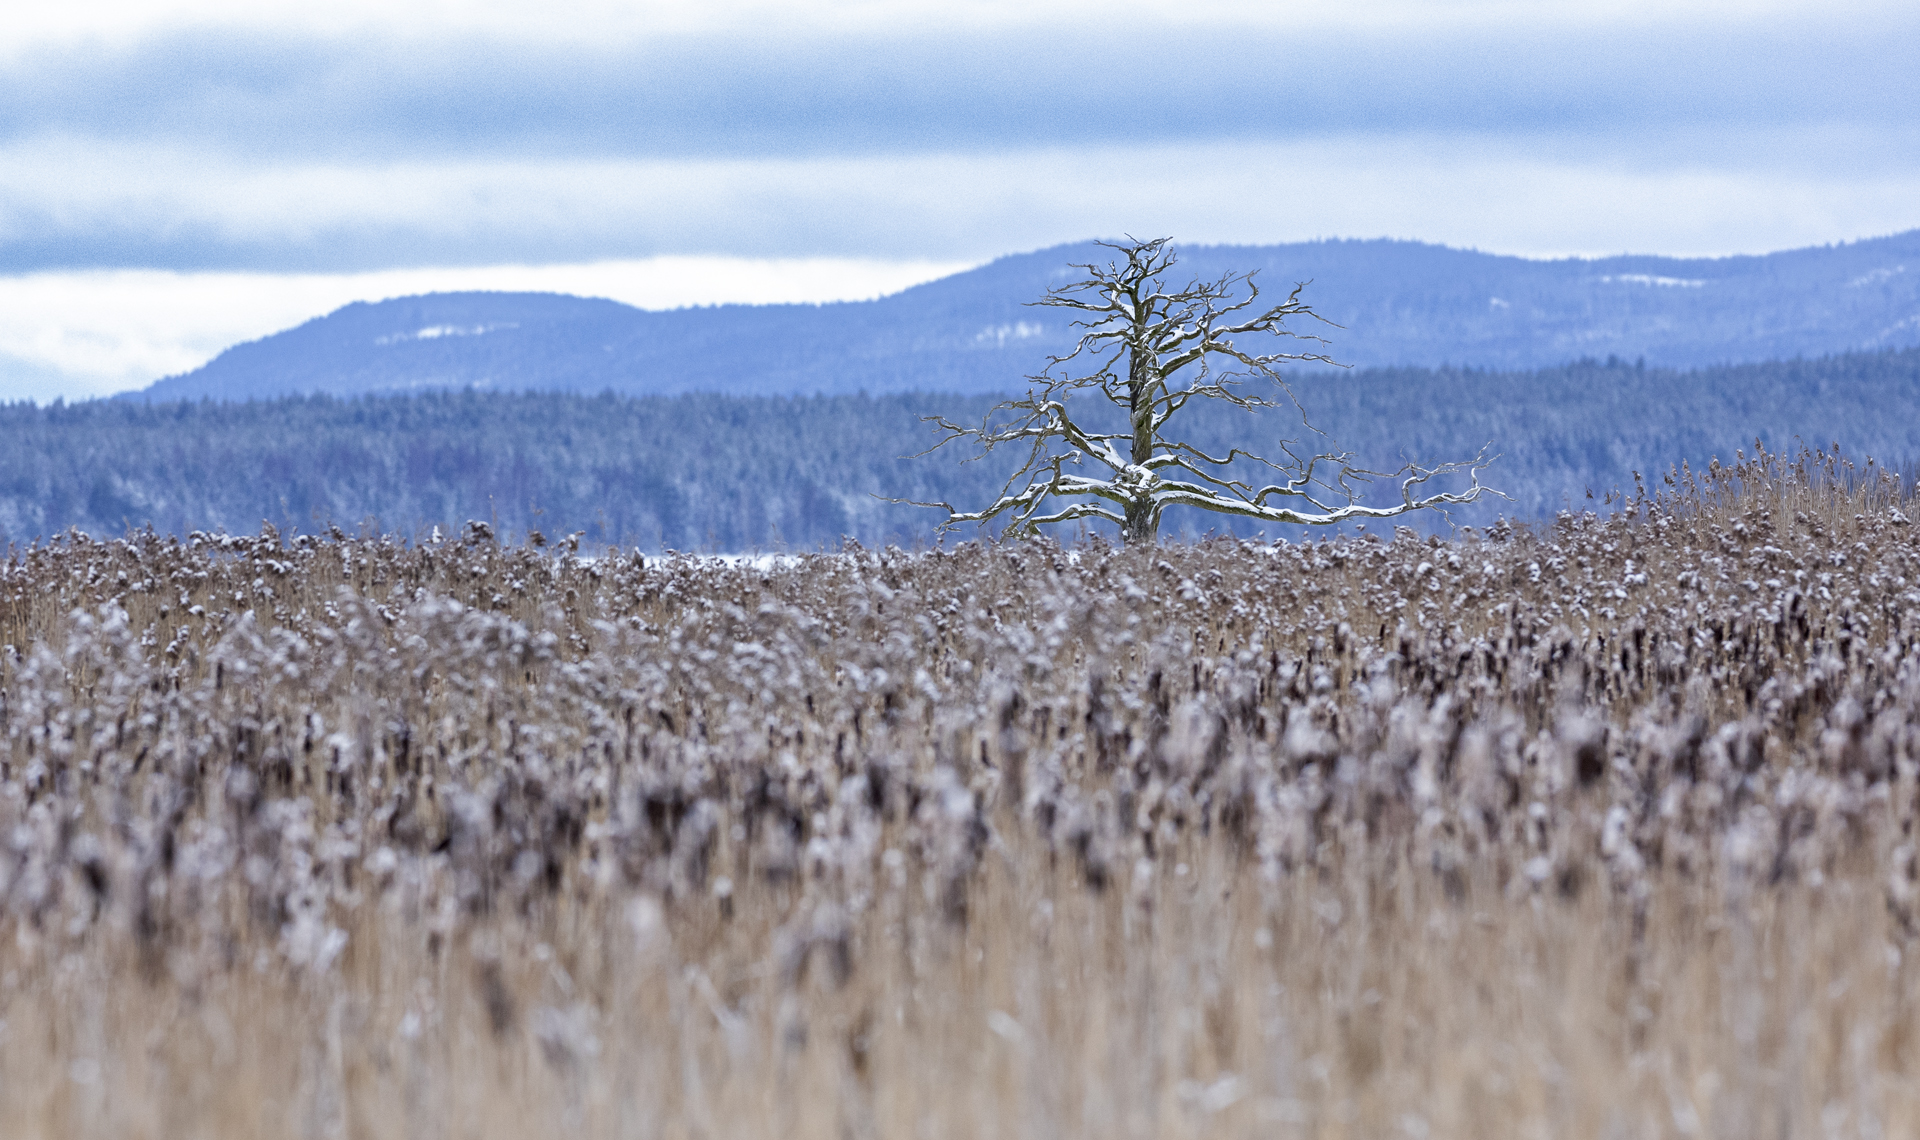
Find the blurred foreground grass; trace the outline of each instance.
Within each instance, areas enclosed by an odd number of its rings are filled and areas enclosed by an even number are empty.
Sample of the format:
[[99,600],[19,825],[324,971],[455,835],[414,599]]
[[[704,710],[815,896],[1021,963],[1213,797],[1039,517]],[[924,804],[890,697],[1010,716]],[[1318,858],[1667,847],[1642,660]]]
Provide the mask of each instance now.
[[277,536],[65,542],[14,553],[0,579],[0,1131],[9,1136],[1410,1136],[1890,1136],[1920,1134],[1917,787],[1920,770],[1920,551],[1890,485],[1808,454],[1685,474],[1617,514],[1454,538],[1070,549],[1042,543],[918,554],[854,551],[755,564],[499,547],[480,527],[442,545]]

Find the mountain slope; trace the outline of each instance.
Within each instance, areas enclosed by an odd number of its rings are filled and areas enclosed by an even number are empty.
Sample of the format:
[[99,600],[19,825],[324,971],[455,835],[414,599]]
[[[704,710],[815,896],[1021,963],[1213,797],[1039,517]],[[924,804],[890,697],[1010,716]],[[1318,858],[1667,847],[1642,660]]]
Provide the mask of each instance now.
[[[669,394],[694,391],[759,394],[937,391],[980,393],[1008,390],[1072,340],[1061,312],[1024,305],[1074,275],[1066,266],[1108,254],[1089,243],[1013,256],[875,301],[824,305],[724,306],[649,313],[614,302],[550,294],[448,293],[352,305],[288,331],[229,349],[203,368],[153,384],[138,397],[245,399],[311,393],[348,395],[456,388]],[[1309,280],[1304,298],[1337,327],[1300,328],[1327,336],[1335,359],[1358,365],[1534,368],[1611,355],[1680,367],[1920,345],[1920,230],[1885,238],[1757,256],[1697,260],[1638,256],[1539,261],[1391,240],[1186,248],[1177,272],[1203,277],[1256,268],[1272,292]]]

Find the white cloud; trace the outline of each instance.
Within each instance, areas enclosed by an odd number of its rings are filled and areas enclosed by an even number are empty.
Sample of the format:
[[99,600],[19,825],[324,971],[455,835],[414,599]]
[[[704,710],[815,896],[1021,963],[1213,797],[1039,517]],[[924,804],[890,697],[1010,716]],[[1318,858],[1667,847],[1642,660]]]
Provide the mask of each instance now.
[[360,299],[371,301],[435,291],[478,290],[560,292],[614,299],[643,308],[663,309],[702,304],[804,302],[867,299],[967,268],[962,263],[833,258],[773,259],[670,257],[565,265],[417,269],[358,274],[181,273],[125,270],[43,273],[0,278],[0,399],[86,398],[144,386],[157,378],[194,369],[230,345],[271,334]]

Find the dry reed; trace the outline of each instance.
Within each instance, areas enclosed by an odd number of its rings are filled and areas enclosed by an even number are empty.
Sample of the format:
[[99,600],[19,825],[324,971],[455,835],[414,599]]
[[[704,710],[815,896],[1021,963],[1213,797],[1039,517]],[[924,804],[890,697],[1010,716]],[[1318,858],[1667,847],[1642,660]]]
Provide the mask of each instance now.
[[0,1130],[9,1136],[1575,1137],[1920,1135],[1917,781],[1920,776],[1920,554],[1890,483],[1822,455],[1756,456],[1630,496],[1619,512],[1454,538],[1073,549],[1042,543],[925,553],[850,551],[758,565],[499,547],[479,525],[445,544],[282,536],[68,539],[13,554],[0,585]]

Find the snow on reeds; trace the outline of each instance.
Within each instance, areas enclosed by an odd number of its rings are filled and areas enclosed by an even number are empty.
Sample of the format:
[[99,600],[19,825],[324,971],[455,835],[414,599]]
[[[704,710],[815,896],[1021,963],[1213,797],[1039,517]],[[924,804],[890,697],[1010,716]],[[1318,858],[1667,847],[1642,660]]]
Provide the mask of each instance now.
[[0,572],[0,1127],[6,1136],[1596,1136],[1909,1135],[1919,1132],[1920,844],[1920,552],[1892,484],[1805,454],[1684,473],[1618,512],[1458,537],[1067,550],[1043,542],[923,553],[866,550],[740,563],[498,547],[480,527],[437,546],[331,537],[71,538],[15,553]]

